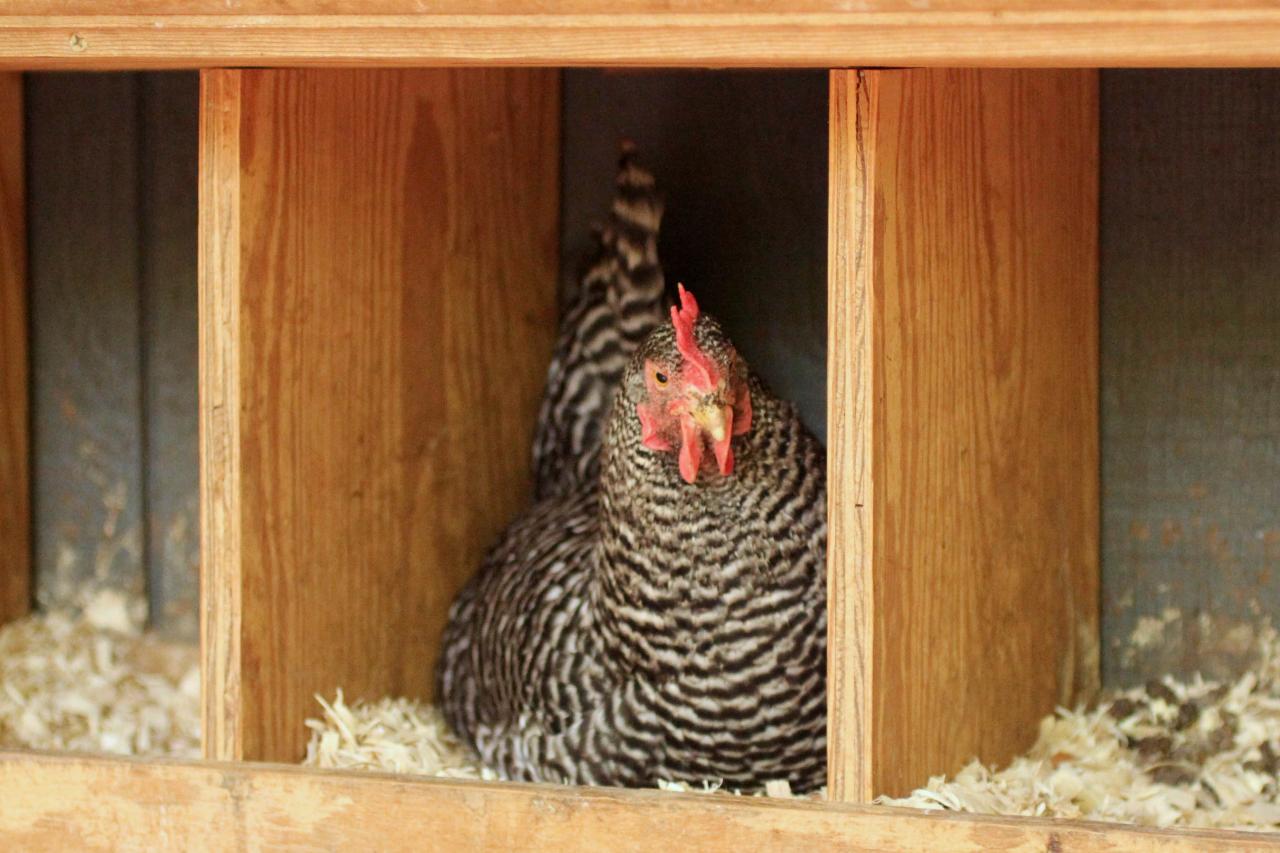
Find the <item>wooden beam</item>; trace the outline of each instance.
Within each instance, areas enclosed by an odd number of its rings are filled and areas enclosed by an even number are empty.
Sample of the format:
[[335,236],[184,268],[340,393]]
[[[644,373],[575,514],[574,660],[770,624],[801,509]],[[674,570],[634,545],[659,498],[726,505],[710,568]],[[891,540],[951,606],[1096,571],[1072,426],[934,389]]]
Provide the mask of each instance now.
[[732,0],[697,0],[675,4],[661,0],[574,0],[550,5],[543,0],[442,0],[423,13],[417,0],[246,0],[229,5],[219,0],[131,0],[114,3],[108,15],[92,0],[9,0],[0,19],[0,68],[120,68],[362,64],[555,65],[630,65],[826,67],[890,65],[977,66],[1255,66],[1280,64],[1280,9],[1266,0],[1231,0],[1209,4],[1196,0],[949,0],[867,0],[853,10],[841,0],[795,0],[746,4]]
[[834,797],[851,800],[906,792],[936,773],[956,771],[973,756],[1001,763],[1032,743],[1041,716],[1097,688],[1098,640],[1097,80],[1095,71],[920,71],[832,72],[829,427],[831,500],[830,607],[831,783]]
[[206,756],[227,759],[297,760],[305,742],[304,718],[317,712],[313,694],[343,687],[351,697],[430,696],[436,649],[452,599],[501,528],[528,499],[528,446],[555,328],[558,192],[558,75],[550,70],[218,71],[204,73],[202,98],[201,347],[202,580]]
[[372,773],[321,771],[270,765],[167,762],[41,754],[0,753],[0,787],[6,802],[0,813],[0,833],[9,848],[28,850],[106,849],[133,850],[164,848],[227,851],[259,849],[502,850],[736,851],[741,849],[900,851],[979,850],[1035,851],[1201,853],[1276,849],[1275,836],[1242,832],[1146,829],[1120,825],[913,811],[804,801],[631,790],[446,781]]
[[32,579],[28,424],[29,408],[26,245],[22,78],[20,74],[0,72],[0,496],[0,609],[0,624],[18,617],[29,611]]

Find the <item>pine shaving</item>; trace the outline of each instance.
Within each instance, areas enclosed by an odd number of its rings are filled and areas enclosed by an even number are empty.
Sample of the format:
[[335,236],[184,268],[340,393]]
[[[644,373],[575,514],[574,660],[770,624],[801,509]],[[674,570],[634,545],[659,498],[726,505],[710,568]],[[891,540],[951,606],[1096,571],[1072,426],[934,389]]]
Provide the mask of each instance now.
[[[452,732],[440,711],[434,705],[402,698],[385,698],[375,702],[358,701],[349,705],[339,689],[332,701],[326,701],[321,695],[315,697],[323,712],[321,717],[308,719],[305,724],[311,733],[303,764],[313,767],[369,770],[450,778],[497,780],[501,778],[497,772],[481,763],[478,757]],[[719,780],[708,780],[697,786],[657,778],[654,782],[659,789],[677,792],[719,793],[738,795],[742,791],[724,788]],[[763,795],[792,797],[789,785],[784,779],[768,782]]]
[[[1280,830],[1280,642],[1274,629],[1261,632],[1261,665],[1232,682],[1163,679],[1113,694],[1094,708],[1061,709],[1041,722],[1039,739],[1032,749],[999,771],[974,761],[953,778],[936,777],[906,798],[880,798],[880,804],[921,809],[1110,821],[1162,827],[1180,826]],[[32,616],[0,628],[0,747],[195,758],[199,753],[199,667],[195,648],[166,642],[142,630],[139,604],[117,593],[102,592],[78,613],[60,610]],[[331,702],[317,697],[323,714],[306,722],[311,733],[306,765],[485,780],[499,779],[449,729],[439,711],[431,705],[402,698],[348,704],[340,690]],[[696,785],[655,779],[657,787],[670,791],[736,794],[713,779]],[[773,781],[759,794],[792,797],[785,783]]]
[[[1195,678],[1185,683],[1169,677],[1111,695],[1094,709],[1061,709],[1041,722],[1039,740],[1029,752],[998,771],[974,761],[952,779],[938,776],[906,798],[879,798],[879,804],[918,809],[1108,821],[1160,827],[1180,826],[1275,830],[1280,825],[1280,645],[1273,629],[1262,634],[1260,667],[1229,684]],[[451,732],[437,708],[401,698],[347,705],[340,690],[330,703],[319,697],[323,717],[306,721],[311,734],[305,763],[313,766],[354,768],[459,778],[499,779]],[[694,784],[658,779],[655,786],[665,791],[732,795],[749,793],[726,788],[716,779]],[[795,796],[780,779],[753,794],[783,798]]]
[[453,778],[495,780],[499,778],[495,772],[481,764],[474,754],[448,727],[441,712],[432,705],[401,698],[385,698],[375,702],[357,702],[349,706],[339,689],[332,702],[315,696],[324,711],[322,717],[305,721],[311,732],[304,764],[315,767],[372,770]]
[[192,646],[168,643],[140,629],[146,606],[113,591],[102,591],[87,602],[82,612],[59,610],[29,616],[0,628],[0,747],[153,756],[198,757],[200,752],[199,721],[200,676],[197,650]]
[[935,810],[1111,821],[1158,827],[1177,826],[1275,830],[1280,826],[1280,649],[1275,630],[1267,628],[1260,639],[1261,665],[1230,684],[1196,678],[1184,683],[1169,677],[1114,694],[1094,709],[1061,710],[1041,722],[1038,741],[1029,752],[998,772],[974,761],[949,781],[941,775],[903,799],[880,798],[881,804]]

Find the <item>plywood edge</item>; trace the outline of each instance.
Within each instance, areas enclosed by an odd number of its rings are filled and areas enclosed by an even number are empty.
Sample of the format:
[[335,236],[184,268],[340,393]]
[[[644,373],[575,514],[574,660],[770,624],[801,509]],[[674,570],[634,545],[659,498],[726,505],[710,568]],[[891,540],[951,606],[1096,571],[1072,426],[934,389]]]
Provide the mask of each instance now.
[[250,65],[265,66],[402,65],[412,63],[467,65],[582,65],[794,67],[890,66],[1259,66],[1280,64],[1280,9],[1262,2],[1215,8],[1179,3],[1071,4],[1058,8],[1006,3],[941,9],[903,1],[866,10],[841,12],[802,4],[749,13],[715,8],[669,13],[612,11],[602,5],[572,15],[513,5],[492,14],[291,14],[296,4],[263,5],[279,14],[227,14],[43,15],[41,3],[10,3],[0,19],[0,67],[36,69],[185,68]]
[[874,372],[876,358],[874,264],[874,195],[870,191],[876,151],[870,140],[878,80],[859,71],[837,70],[830,73],[828,327],[828,536],[828,780],[833,800],[864,803],[872,798],[873,609],[873,576],[875,500],[874,446],[876,442]]
[[16,73],[0,73],[0,495],[4,496],[0,506],[0,624],[26,614],[30,608],[32,571],[31,558],[31,532],[27,288],[22,76]]
[[239,221],[239,187],[240,71],[211,69],[201,76],[199,230],[199,424],[201,521],[200,614],[202,673],[202,735],[204,756],[232,761],[242,756],[240,627],[242,586],[240,574],[241,544],[240,422]]
[[13,849],[142,848],[163,838],[169,848],[220,850],[296,848],[350,849],[641,850],[839,849],[881,851],[921,851],[973,849],[1102,851],[1118,849],[1162,852],[1275,850],[1275,837],[1242,832],[1158,830],[1103,824],[913,811],[818,802],[612,789],[595,789],[436,780],[382,774],[313,770],[275,765],[179,762],[0,752],[0,786],[6,805],[0,813],[0,834]]

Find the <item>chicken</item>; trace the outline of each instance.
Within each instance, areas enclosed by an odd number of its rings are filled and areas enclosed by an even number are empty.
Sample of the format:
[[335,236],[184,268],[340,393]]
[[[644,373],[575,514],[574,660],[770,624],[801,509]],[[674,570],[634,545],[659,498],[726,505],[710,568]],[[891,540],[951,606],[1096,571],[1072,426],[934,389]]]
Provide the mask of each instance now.
[[635,163],[634,145],[624,142],[617,179],[617,190],[608,226],[599,234],[599,251],[581,279],[579,293],[560,323],[558,342],[549,370],[534,442],[535,499],[572,492],[598,479],[600,442],[611,400],[630,356],[662,319],[665,286],[656,245],[663,207],[655,194],[653,177]]
[[798,792],[826,783],[825,455],[792,406],[774,397],[751,371],[719,325],[682,286],[667,320],[661,319],[662,281],[655,245],[661,211],[650,178],[625,150],[610,224],[601,235],[601,253],[565,319],[535,445],[538,500],[502,534],[451,610],[438,673],[438,694],[447,720],[492,768],[514,780],[629,786],[713,780],[747,790],[783,778]]

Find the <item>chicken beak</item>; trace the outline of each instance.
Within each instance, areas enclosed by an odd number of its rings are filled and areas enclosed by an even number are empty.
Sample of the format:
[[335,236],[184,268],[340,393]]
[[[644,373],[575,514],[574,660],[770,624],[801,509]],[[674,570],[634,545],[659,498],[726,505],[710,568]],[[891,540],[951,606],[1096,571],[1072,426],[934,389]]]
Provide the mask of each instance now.
[[703,431],[711,437],[713,443],[722,443],[732,427],[732,409],[727,406],[720,406],[709,402],[696,407],[692,413],[694,420]]
[[731,445],[734,422],[734,412],[731,406],[718,404],[713,401],[707,401],[694,408],[692,413],[694,422],[703,433],[710,438],[720,473],[727,476],[732,473],[734,466],[733,454]]
[[716,461],[719,472],[726,477],[733,473],[734,465],[732,446],[735,413],[733,407],[720,402],[721,393],[704,397],[692,395],[681,415],[681,437],[680,468],[682,479],[691,484],[695,482],[701,465],[704,438],[709,439]]

